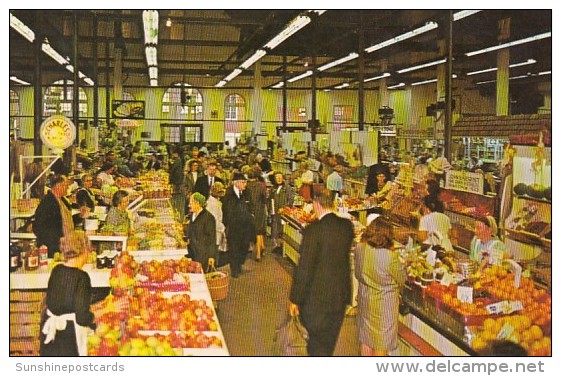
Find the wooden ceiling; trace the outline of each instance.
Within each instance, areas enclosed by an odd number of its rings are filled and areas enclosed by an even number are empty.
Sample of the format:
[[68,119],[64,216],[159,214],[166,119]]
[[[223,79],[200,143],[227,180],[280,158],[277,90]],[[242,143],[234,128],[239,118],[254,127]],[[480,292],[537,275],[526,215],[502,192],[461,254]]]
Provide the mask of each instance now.
[[[313,13],[311,22],[260,60],[264,88],[283,80],[283,60],[286,56],[288,78],[311,68],[315,56],[317,66],[359,51],[359,34],[364,33],[364,48],[419,27],[430,21],[436,21],[440,26],[434,30],[365,55],[365,78],[383,73],[382,65],[387,64],[387,71],[392,73],[388,85],[400,82],[408,83],[437,77],[435,67],[399,74],[394,73],[399,69],[445,57],[439,48],[439,40],[444,40],[450,11],[446,10],[330,10],[319,16]],[[159,10],[158,47],[159,87],[182,81],[198,87],[212,87],[282,30],[287,23],[306,10]],[[123,48],[123,86],[149,86],[149,80],[144,48],[142,10],[14,10],[10,12],[28,25],[37,35],[48,38],[51,45],[64,56],[73,57],[74,39],[74,16],[78,23],[78,69],[94,80],[94,52],[97,48],[97,83],[105,86],[109,72],[109,85],[113,84],[116,46]],[[466,72],[496,67],[498,53],[492,52],[470,57],[465,56],[466,52],[497,45],[500,21],[506,19],[510,21],[510,36],[504,41],[511,41],[552,31],[552,10],[484,10],[476,14],[453,23],[453,73],[471,82],[495,79],[495,72],[466,77]],[[510,60],[512,64],[535,58],[536,64],[511,69],[511,76],[552,70],[552,37],[510,48]],[[10,74],[32,83],[35,69],[35,52],[32,44],[10,27]],[[358,58],[349,62],[317,74],[317,88],[327,88],[345,82],[358,87]],[[72,79],[73,75],[45,54],[41,52],[42,84],[46,85],[60,79]],[[224,87],[251,87],[254,65]],[[288,87],[311,88],[311,78],[291,83]],[[551,74],[518,81],[551,81]],[[366,88],[376,88],[377,80],[365,84]],[[169,17],[171,28],[165,25]]]

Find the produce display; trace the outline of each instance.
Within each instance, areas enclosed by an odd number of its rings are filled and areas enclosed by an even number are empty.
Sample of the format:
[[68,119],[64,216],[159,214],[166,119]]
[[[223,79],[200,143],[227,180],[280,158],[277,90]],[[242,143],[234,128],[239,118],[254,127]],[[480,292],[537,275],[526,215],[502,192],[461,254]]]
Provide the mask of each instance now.
[[433,264],[426,259],[426,254],[409,250],[400,259],[407,264],[408,277],[408,287],[404,292],[405,299],[434,320],[447,331],[462,340],[466,340],[465,331],[472,333],[470,346],[477,351],[482,350],[492,339],[508,339],[520,344],[532,355],[551,355],[551,338],[547,336],[551,331],[551,295],[545,290],[540,288],[527,276],[527,272],[521,273],[517,288],[515,275],[511,270],[509,264],[485,266],[482,270],[466,261],[455,260],[442,251],[438,252]]
[[157,250],[186,249],[186,244],[183,238],[184,234],[182,225],[176,221],[174,212],[169,202],[169,199],[147,199],[133,209],[134,227],[135,231],[133,235],[129,237],[128,246],[130,250]]
[[[202,290],[191,290],[190,277],[193,271],[202,272],[200,265],[185,258],[179,260],[145,261],[138,263],[127,252],[123,252],[118,258],[110,278],[111,292],[99,305],[105,313],[95,318],[97,329],[88,339],[88,354],[92,356],[171,356],[192,354],[193,349],[220,349],[219,356],[227,354],[210,295]],[[180,285],[182,289],[175,290],[166,287]]]
[[144,198],[171,198],[171,187],[169,184],[169,175],[166,171],[162,170],[151,170],[140,176],[137,181],[136,186],[138,190],[142,191]]
[[312,213],[307,212],[301,208],[297,207],[289,207],[284,209],[283,215],[290,218],[294,220],[303,226],[316,220],[315,215],[311,214]]

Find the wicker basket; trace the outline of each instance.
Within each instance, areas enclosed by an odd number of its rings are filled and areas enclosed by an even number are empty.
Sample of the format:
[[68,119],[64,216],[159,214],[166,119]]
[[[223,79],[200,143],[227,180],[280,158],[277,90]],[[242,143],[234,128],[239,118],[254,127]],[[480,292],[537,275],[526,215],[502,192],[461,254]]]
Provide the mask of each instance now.
[[224,300],[228,296],[230,280],[230,275],[226,272],[216,270],[205,274],[206,281],[208,286],[211,297],[213,301],[217,301]]

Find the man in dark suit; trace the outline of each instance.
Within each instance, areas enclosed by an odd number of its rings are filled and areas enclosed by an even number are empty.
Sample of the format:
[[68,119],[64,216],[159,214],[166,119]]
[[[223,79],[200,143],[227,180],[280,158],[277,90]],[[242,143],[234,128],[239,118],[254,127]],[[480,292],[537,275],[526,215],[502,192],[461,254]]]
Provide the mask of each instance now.
[[51,189],[39,204],[34,214],[33,231],[37,238],[37,246],[46,245],[48,249],[48,257],[52,258],[55,252],[60,252],[60,238],[73,231],[74,227],[71,211],[71,207],[65,197],[69,186],[71,182],[65,175],[59,174],[55,174],[51,180]]
[[224,184],[223,180],[216,176],[217,167],[216,162],[209,162],[207,168],[207,175],[199,176],[196,181],[193,191],[201,193],[205,198],[208,198],[210,194],[210,188],[214,182],[220,182]]
[[198,193],[194,193],[190,196],[189,203],[189,207],[191,211],[191,223],[188,232],[188,246],[189,256],[194,260],[201,263],[204,271],[207,270],[209,258],[217,259],[216,232],[216,222],[214,216],[205,209],[206,204],[206,200],[202,194]]
[[149,156],[149,159],[145,169],[148,170],[159,170],[161,167],[161,163],[155,153],[154,153]]
[[347,219],[340,217],[333,212],[333,202],[329,191],[325,188],[314,192],[313,205],[318,221],[312,223],[304,229],[302,241],[299,249],[300,255],[299,262],[295,270],[290,295],[289,311],[292,316],[300,315],[302,323],[308,331],[309,337],[307,349],[310,356],[332,356],[344,317],[346,305],[350,303],[351,295],[350,263],[349,256],[354,236],[353,224]]
[[245,176],[240,173],[236,172],[233,177],[233,185],[227,190],[226,194],[222,200],[223,220],[226,230],[226,235],[228,247],[228,252],[230,253],[232,277],[236,278],[242,273],[242,266],[247,256],[250,242],[255,242],[255,231],[254,227],[248,199],[244,193],[247,183]]

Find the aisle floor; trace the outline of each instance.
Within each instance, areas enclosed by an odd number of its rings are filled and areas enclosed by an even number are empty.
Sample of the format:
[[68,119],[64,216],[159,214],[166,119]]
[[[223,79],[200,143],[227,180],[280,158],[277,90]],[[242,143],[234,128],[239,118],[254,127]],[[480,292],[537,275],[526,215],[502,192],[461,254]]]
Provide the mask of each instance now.
[[[276,327],[283,321],[288,312],[288,299],[291,283],[291,277],[294,266],[289,260],[277,255],[267,252],[260,262],[255,262],[250,254],[238,279],[231,279],[229,294],[225,300],[218,302],[217,315],[231,356],[276,356],[273,340]],[[359,347],[355,316],[346,316],[340,334],[334,356],[359,356]]]

